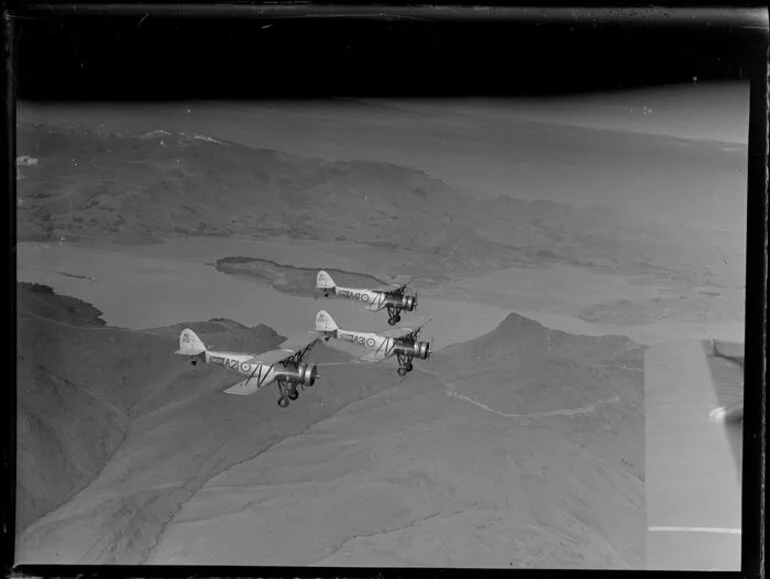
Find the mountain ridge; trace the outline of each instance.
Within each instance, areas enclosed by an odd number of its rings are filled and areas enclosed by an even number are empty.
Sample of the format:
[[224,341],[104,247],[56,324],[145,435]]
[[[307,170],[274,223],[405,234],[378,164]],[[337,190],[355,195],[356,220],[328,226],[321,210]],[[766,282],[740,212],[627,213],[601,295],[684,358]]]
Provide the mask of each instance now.
[[19,128],[18,152],[38,159],[37,165],[27,167],[18,187],[18,233],[20,240],[105,237],[118,241],[147,243],[168,236],[189,235],[287,237],[325,241],[341,241],[421,253],[424,274],[446,272],[464,274],[516,267],[538,267],[550,263],[567,263],[601,272],[628,274],[649,273],[666,280],[674,278],[692,283],[728,283],[741,276],[745,240],[739,236],[668,227],[631,218],[611,208],[579,208],[548,201],[524,201],[506,193],[490,199],[477,198],[416,168],[370,161],[332,161],[247,146],[202,135],[155,133],[124,135],[83,129],[21,124]]

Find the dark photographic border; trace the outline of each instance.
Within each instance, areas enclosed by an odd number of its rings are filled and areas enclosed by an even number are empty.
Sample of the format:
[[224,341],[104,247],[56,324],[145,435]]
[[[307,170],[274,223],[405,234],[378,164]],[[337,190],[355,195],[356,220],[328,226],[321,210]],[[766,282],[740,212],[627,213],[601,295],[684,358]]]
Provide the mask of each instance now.
[[[145,18],[157,21],[156,26],[172,27],[182,21],[213,19],[295,20],[323,25],[331,20],[353,26],[369,21],[389,22],[396,26],[417,22],[471,28],[482,22],[493,22],[496,26],[553,28],[570,26],[587,34],[598,28],[619,27],[628,32],[667,36],[684,29],[701,33],[712,41],[717,38],[732,49],[734,58],[741,61],[743,79],[750,79],[750,98],[746,291],[746,349],[743,456],[742,563],[741,577],[759,577],[764,567],[766,388],[768,240],[767,145],[768,135],[767,28],[755,11],[714,7],[678,9],[572,5],[543,8],[496,4],[485,7],[458,3],[426,6],[392,3],[388,5],[301,3],[164,4],[96,3],[17,3],[3,10],[3,125],[4,159],[2,177],[6,192],[8,246],[5,261],[9,277],[7,304],[15,303],[15,115],[18,74],[15,50],[21,26],[49,25],[98,16],[106,22],[128,18],[137,27]],[[474,570],[428,570],[351,568],[339,569],[294,569],[234,567],[192,567],[33,566],[13,567],[15,508],[15,469],[16,453],[15,388],[5,388],[3,463],[3,563],[9,574],[39,576],[198,576],[362,576],[445,575],[459,571],[470,575]],[[352,84],[331,84],[325,89],[305,87],[299,82],[289,87],[273,87],[274,96],[317,96],[325,91],[349,90]],[[11,304],[6,318],[11,335],[6,347],[7,357],[6,368],[15,369],[15,309]],[[463,93],[460,85],[421,87],[412,90],[422,96]],[[551,575],[553,571],[521,570],[528,575]],[[579,573],[613,575],[612,571],[599,570]],[[489,86],[473,89],[485,93],[495,84],[493,78]],[[485,570],[485,576],[508,571]],[[721,576],[737,576],[733,573],[716,573]]]

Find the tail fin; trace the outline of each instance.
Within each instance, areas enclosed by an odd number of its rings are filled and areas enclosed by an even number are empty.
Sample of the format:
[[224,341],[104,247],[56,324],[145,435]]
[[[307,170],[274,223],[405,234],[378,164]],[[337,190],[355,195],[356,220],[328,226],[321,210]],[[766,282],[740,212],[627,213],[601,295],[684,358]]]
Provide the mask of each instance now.
[[179,349],[175,353],[180,355],[191,356],[196,356],[206,351],[207,349],[205,345],[195,333],[190,329],[186,328],[181,333],[179,339]]
[[319,289],[330,290],[335,288],[337,286],[331,277],[326,271],[322,270],[317,273],[316,288]]
[[316,331],[321,332],[328,335],[329,334],[335,335],[339,327],[330,315],[326,311],[322,310],[317,313],[315,323]]

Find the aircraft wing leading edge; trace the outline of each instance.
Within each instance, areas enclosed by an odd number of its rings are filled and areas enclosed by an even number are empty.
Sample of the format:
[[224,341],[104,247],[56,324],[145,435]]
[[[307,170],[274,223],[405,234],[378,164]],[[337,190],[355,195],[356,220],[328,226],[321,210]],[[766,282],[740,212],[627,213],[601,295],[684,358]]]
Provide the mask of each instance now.
[[284,342],[279,345],[279,349],[271,350],[254,356],[250,361],[265,364],[274,364],[279,363],[299,353],[303,356],[321,339],[317,332],[311,331],[302,331],[290,335]]
[[250,379],[246,379],[230,387],[223,392],[229,394],[247,396],[251,395],[257,392],[259,388],[256,380]]
[[406,327],[389,329],[382,332],[383,336],[397,339],[406,337],[417,332],[430,321],[430,318],[419,318],[410,324],[411,327]]

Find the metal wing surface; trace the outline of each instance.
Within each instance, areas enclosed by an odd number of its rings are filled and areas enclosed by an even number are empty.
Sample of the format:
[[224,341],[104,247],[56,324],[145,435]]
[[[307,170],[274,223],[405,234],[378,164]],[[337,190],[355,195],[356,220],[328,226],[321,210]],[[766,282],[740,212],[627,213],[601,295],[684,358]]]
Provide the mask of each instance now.
[[283,361],[289,358],[295,354],[293,350],[275,349],[277,350],[272,350],[256,355],[249,360],[250,363],[258,363],[266,365],[272,365]]
[[321,339],[317,331],[302,331],[290,335],[284,342],[280,344],[278,349],[272,350],[262,353],[253,356],[248,362],[259,363],[270,365],[282,362],[298,354],[302,357]]
[[384,358],[375,357],[373,353],[371,353],[366,355],[355,358],[354,361],[358,363],[380,363],[384,361]]
[[400,286],[397,284],[391,284],[389,285],[381,286],[370,288],[371,291],[386,293],[393,293],[400,289],[400,288],[405,286]]
[[403,338],[416,333],[431,320],[428,318],[417,318],[410,323],[409,327],[403,327],[390,329],[380,332],[382,336],[396,339]]
[[297,354],[302,357],[314,346],[321,340],[322,335],[315,331],[300,331],[291,335],[282,343],[278,346],[283,350],[289,354],[289,356]]
[[396,279],[399,281],[375,288],[370,288],[374,291],[382,292],[387,293],[401,293],[412,280],[414,278],[407,278],[402,276]]
[[240,382],[223,391],[227,394],[247,396],[251,395],[257,392],[259,389],[258,380],[248,379]]

